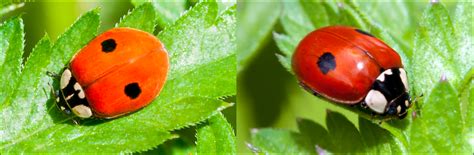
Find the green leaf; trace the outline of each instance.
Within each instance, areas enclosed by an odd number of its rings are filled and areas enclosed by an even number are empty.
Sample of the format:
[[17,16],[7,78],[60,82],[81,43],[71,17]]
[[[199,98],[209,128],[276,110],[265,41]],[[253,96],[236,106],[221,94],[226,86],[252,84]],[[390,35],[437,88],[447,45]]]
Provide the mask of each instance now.
[[[282,24],[283,28],[290,38],[293,43],[294,47],[298,44],[300,40],[310,32],[316,29],[315,28],[315,27],[308,16],[304,11],[300,3],[294,2],[285,2],[284,5],[282,14],[280,18],[280,23]],[[293,49],[292,52],[294,51]]]
[[[308,33],[315,29],[309,18],[305,13],[302,6],[296,2],[284,2],[282,14],[280,17],[280,22],[288,35],[274,33],[273,36],[276,43],[283,55],[277,54],[278,59],[287,70],[292,73],[291,64],[291,58],[296,47],[301,39]],[[316,7],[314,6],[309,6],[305,8]],[[307,4],[312,4],[311,2]]]
[[415,36],[414,50],[412,59],[414,60],[412,67],[415,74],[411,76],[418,81],[411,84],[418,93],[429,93],[438,81],[441,76],[445,75],[455,87],[458,87],[463,75],[465,75],[474,64],[474,54],[472,51],[473,44],[472,35],[468,34],[472,31],[472,26],[464,26],[466,21],[472,21],[472,14],[464,12],[468,10],[472,10],[472,4],[462,4],[458,5],[458,14],[463,14],[458,16],[453,20],[444,6],[439,3],[432,3],[428,9],[423,14],[417,34]]
[[334,142],[335,145],[333,146],[334,152],[340,153],[353,152],[360,152],[365,148],[366,148],[365,144],[363,142],[362,138],[357,129],[349,120],[339,113],[335,112],[332,112],[328,111],[326,119],[327,126],[329,135]]
[[196,133],[197,143],[196,141],[197,149],[197,153],[210,154],[208,153],[217,154],[215,153],[222,154],[230,154],[228,153],[235,154],[236,152],[236,148],[235,137],[234,132],[231,126],[227,121],[224,116],[220,113],[214,116],[207,120],[207,122],[197,129],[197,135]]
[[[3,103],[0,106],[5,106],[5,100],[8,100],[8,96],[14,92],[15,87],[15,83],[19,77],[22,66],[22,59],[24,44],[24,38],[23,27],[22,21],[20,17],[16,17],[6,21],[0,25],[0,38],[2,38],[0,44],[0,65],[0,89],[3,91],[0,91],[0,103]],[[10,79],[11,81],[6,82]]]
[[426,104],[424,104],[421,112],[413,122],[410,132],[410,139],[412,139],[410,146],[411,152],[427,153],[432,152],[446,153],[451,152],[463,152],[467,153],[473,151],[468,144],[468,140],[466,135],[468,132],[472,133],[466,125],[462,118],[460,103],[457,92],[448,81],[440,81],[433,89],[427,100]]
[[253,57],[258,49],[263,45],[271,31],[279,16],[281,11],[281,7],[280,3],[275,2],[273,3],[242,3],[242,5],[239,4],[238,13],[239,11],[238,17],[239,23],[238,21],[237,38],[237,46],[239,53],[238,58],[239,64],[238,69],[245,67],[247,61]]
[[160,95],[157,103],[153,103],[146,108],[140,111],[133,115],[127,116],[127,120],[123,119],[117,120],[117,125],[127,125],[129,126],[133,124],[132,122],[141,122],[145,124],[151,124],[155,128],[161,131],[168,131],[182,128],[194,125],[207,119],[216,114],[221,110],[226,108],[232,105],[232,104],[221,101],[222,100],[200,97],[174,97],[179,100],[172,100],[166,101],[170,97]]
[[[417,141],[410,141],[410,151],[415,152],[457,152],[472,153],[472,140],[474,136],[472,124],[472,93],[468,93],[472,88],[472,81],[474,58],[472,51],[472,47],[473,27],[465,25],[470,21],[472,22],[472,14],[465,12],[472,9],[474,4],[466,3],[459,3],[456,8],[456,12],[453,18],[441,3],[431,3],[429,7],[425,11],[421,19],[420,26],[415,36],[414,49],[412,59],[414,60],[413,69],[417,74],[410,75],[418,80],[413,85],[416,91],[420,93],[429,94],[427,98],[418,106],[422,107],[417,112],[417,116],[413,122],[409,132],[410,139],[417,139]],[[442,82],[438,82],[441,77]],[[449,83],[445,81],[446,77]]]
[[[158,23],[158,25],[162,28],[164,28],[174,23],[186,9],[186,0],[176,0],[168,1],[152,0],[151,3],[153,6],[156,13],[156,19]],[[146,2],[149,2],[149,0],[132,0],[132,4],[136,5],[134,6],[139,6]],[[150,20],[152,18],[148,18],[146,21]]]
[[[16,92],[17,95],[13,96],[11,100],[6,101],[7,106],[1,109],[2,116],[8,116],[8,118],[4,118],[2,124],[2,136],[1,147],[3,151],[7,151],[20,152],[25,151],[30,147],[35,145],[27,147],[26,143],[32,143],[36,141],[46,140],[53,143],[54,139],[43,134],[48,130],[57,129],[53,119],[47,112],[56,106],[52,104],[52,100],[47,100],[50,96],[48,92],[52,88],[47,84],[52,78],[46,75],[46,71],[58,71],[62,69],[68,59],[78,50],[90,40],[96,33],[99,22],[98,9],[85,14],[57,40],[56,45],[50,49],[48,38],[43,38],[33,51],[26,63],[25,69],[22,73]],[[41,139],[28,139],[39,135],[43,135]]]
[[[186,95],[193,91],[198,96],[218,98],[217,97],[234,95],[236,91],[235,81],[236,73],[235,65],[236,63],[235,29],[236,18],[235,20],[236,8],[235,4],[216,19],[217,11],[217,5],[214,3],[199,3],[192,10],[186,14],[173,25],[161,32],[158,36],[164,43],[169,52],[171,66],[168,78],[170,80],[176,80],[178,86],[185,87],[184,83],[195,83],[198,87],[187,88],[187,91],[180,91],[172,90],[174,93]],[[208,92],[200,87],[208,87],[213,92]],[[212,67],[218,67],[217,71]],[[199,76],[199,74],[204,74],[204,76]]]
[[[332,112],[328,111],[326,119],[326,123],[327,129],[319,124],[307,119],[298,119],[298,125],[299,133],[294,133],[287,131],[282,131],[271,129],[263,129],[256,132],[252,138],[253,145],[257,151],[264,153],[288,153],[287,150],[282,150],[282,148],[287,149],[298,150],[305,149],[310,152],[317,151],[318,154],[333,153],[353,153],[362,152],[371,154],[390,153],[404,153],[407,151],[402,143],[395,138],[390,132],[382,128],[378,125],[359,116],[359,130],[346,118],[342,115],[336,112]],[[266,131],[268,130],[273,132],[278,131],[278,135],[274,133],[270,134],[258,135],[262,131]]]
[[287,35],[277,33],[273,33],[273,36],[276,43],[282,54],[281,56],[288,58],[287,62],[291,62],[291,59],[290,59],[293,54],[294,50],[295,50],[297,45],[298,45],[298,41],[293,40]]
[[[41,83],[42,78],[44,79],[45,75],[40,71],[44,71],[49,62],[45,57],[49,57],[51,54],[49,51],[51,47],[51,44],[48,37],[43,37],[33,50],[26,62],[25,67],[20,78],[19,78],[16,90],[17,94],[12,94],[10,101],[4,102],[0,110],[2,118],[0,121],[2,136],[0,144],[3,148],[11,142],[20,139],[22,135],[26,135],[30,132],[44,125],[37,122],[43,118],[41,116],[26,118],[26,116],[30,113],[46,110],[44,105],[17,104],[20,102],[24,103],[32,99],[36,99],[38,95],[45,95],[42,90],[38,87]],[[22,124],[29,124],[28,126]]]
[[0,3],[0,15],[2,18],[6,16],[5,15],[18,9],[22,8],[25,4],[26,3],[17,3],[19,2],[13,3],[13,1],[3,1],[1,2]]
[[388,131],[380,127],[379,125],[365,119],[361,117],[359,117],[359,129],[362,139],[363,140],[366,147],[364,151],[366,153],[376,154],[389,153],[394,154],[406,153],[406,151],[405,146]]
[[[49,100],[51,87],[47,84],[51,82],[51,77],[46,75],[46,71],[60,71],[65,65],[67,61],[63,59],[70,59],[73,53],[78,50],[90,40],[96,32],[99,24],[99,17],[96,10],[84,15],[58,39],[55,46],[50,49],[48,38],[43,38],[33,51],[30,57],[32,61],[27,60],[25,68],[15,89],[15,95],[12,95],[11,98],[3,103],[4,106],[0,109],[1,116],[6,116],[2,119],[1,126],[2,138],[0,143],[2,150],[16,149],[20,151],[21,147],[12,148],[12,146],[22,141],[35,134],[38,134],[44,130],[54,128],[55,124],[53,118],[47,113],[51,109],[56,107],[52,105],[53,100]],[[45,135],[44,139],[48,139]]]
[[144,3],[136,8],[131,12],[127,15],[123,17],[116,27],[127,27],[139,29],[151,33],[154,31],[156,23],[155,11],[153,10],[153,6],[149,3]]
[[149,155],[163,154],[168,155],[178,155],[191,154],[195,154],[196,150],[195,144],[194,140],[189,140],[185,138],[182,138],[186,136],[181,136],[179,137],[181,138],[177,139],[170,140],[163,144],[158,146],[158,147],[144,152],[136,153],[134,154]]
[[[474,107],[474,68],[471,68],[471,69],[464,77],[463,81],[461,85],[461,88],[459,88],[459,92],[461,105],[461,109],[462,117],[465,122],[466,126],[465,127],[467,131],[466,136],[467,142],[470,142],[474,141],[474,113],[473,115]],[[470,143],[470,147],[474,149],[474,144]]]
[[300,0],[301,5],[303,9],[308,16],[308,17],[311,21],[312,25],[314,25],[314,27],[321,27],[328,26],[330,22],[330,17],[329,17],[327,12],[326,9],[330,9],[331,8],[327,8],[327,2],[316,2],[318,3],[304,2],[308,0]]
[[317,146],[333,152],[335,148],[334,149],[335,144],[333,140],[326,129],[323,126],[308,119],[298,119],[297,125],[298,125],[299,132],[300,132],[302,136],[308,138],[310,141],[312,146]]
[[252,132],[252,143],[254,151],[267,154],[270,153],[296,154],[308,154],[316,152],[316,148],[311,145],[310,141],[301,135],[295,132],[290,131],[281,129],[254,129]]

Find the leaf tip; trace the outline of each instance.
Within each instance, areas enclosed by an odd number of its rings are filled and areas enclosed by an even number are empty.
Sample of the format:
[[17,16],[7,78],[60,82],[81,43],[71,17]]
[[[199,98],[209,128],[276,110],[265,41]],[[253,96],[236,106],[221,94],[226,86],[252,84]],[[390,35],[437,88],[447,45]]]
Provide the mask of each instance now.
[[329,152],[318,145],[316,145],[314,146],[317,153],[317,154],[321,155],[325,155],[329,154]]
[[252,144],[248,142],[246,142],[246,144],[247,148],[251,150],[253,153],[257,153],[261,152],[257,147]]
[[222,102],[222,105],[216,110],[221,111],[225,109],[234,105],[236,103],[230,102]]
[[97,7],[93,9],[90,11],[90,12],[94,14],[98,14],[96,15],[100,14],[101,8],[102,7]]
[[441,77],[440,78],[439,82],[447,82],[448,81],[446,73],[442,73]]

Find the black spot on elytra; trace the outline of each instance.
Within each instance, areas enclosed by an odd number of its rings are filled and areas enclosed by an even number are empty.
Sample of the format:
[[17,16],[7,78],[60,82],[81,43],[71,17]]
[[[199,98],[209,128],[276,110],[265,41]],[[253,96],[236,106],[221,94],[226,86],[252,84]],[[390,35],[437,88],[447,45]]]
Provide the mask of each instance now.
[[335,69],[336,67],[335,57],[331,54],[331,53],[327,52],[320,56],[317,62],[317,64],[319,68],[323,74],[327,74],[330,71]]
[[126,95],[132,99],[134,99],[138,97],[140,95],[141,91],[140,86],[135,82],[136,83],[131,83],[125,86],[125,87],[124,91]]
[[108,39],[106,40],[101,43],[102,49],[102,51],[106,53],[114,51],[116,47],[116,43],[114,39]]
[[365,31],[359,29],[355,29],[356,31],[360,33],[371,37],[376,37],[371,34]]

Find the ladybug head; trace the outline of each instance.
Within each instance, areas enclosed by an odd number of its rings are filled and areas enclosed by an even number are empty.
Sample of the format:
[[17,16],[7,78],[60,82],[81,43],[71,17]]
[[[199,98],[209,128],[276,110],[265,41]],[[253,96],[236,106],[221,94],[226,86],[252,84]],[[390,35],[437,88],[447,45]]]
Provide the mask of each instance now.
[[366,96],[363,104],[370,109],[376,113],[382,115],[392,116],[396,116],[401,119],[405,117],[407,113],[407,109],[410,107],[411,103],[410,97],[408,93],[409,90],[408,86],[406,73],[403,68],[394,68],[385,70],[378,76],[376,80],[373,84],[371,89]]
[[402,119],[405,117],[406,117],[407,111],[411,104],[411,101],[409,96],[408,93],[403,93],[398,97],[392,100],[391,101],[387,106],[386,114],[391,116],[395,115]]

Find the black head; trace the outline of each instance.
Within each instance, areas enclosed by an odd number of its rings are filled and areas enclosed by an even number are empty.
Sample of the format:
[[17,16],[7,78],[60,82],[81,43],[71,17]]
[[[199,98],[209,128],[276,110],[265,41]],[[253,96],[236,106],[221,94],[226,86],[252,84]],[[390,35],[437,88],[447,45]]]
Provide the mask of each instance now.
[[409,108],[411,104],[411,100],[409,94],[407,93],[403,93],[403,94],[396,98],[392,100],[391,101],[388,105],[386,112],[386,114],[391,116],[395,115],[399,117],[398,118],[402,119],[406,117],[408,108]]
[[392,68],[384,71],[378,76],[376,80],[373,84],[371,89],[368,93],[364,101],[365,105],[377,114],[387,116],[396,116],[401,119],[405,117],[407,113],[408,108],[410,107],[411,103],[410,97],[408,93],[409,89],[408,86],[406,73],[404,69],[400,68]]

